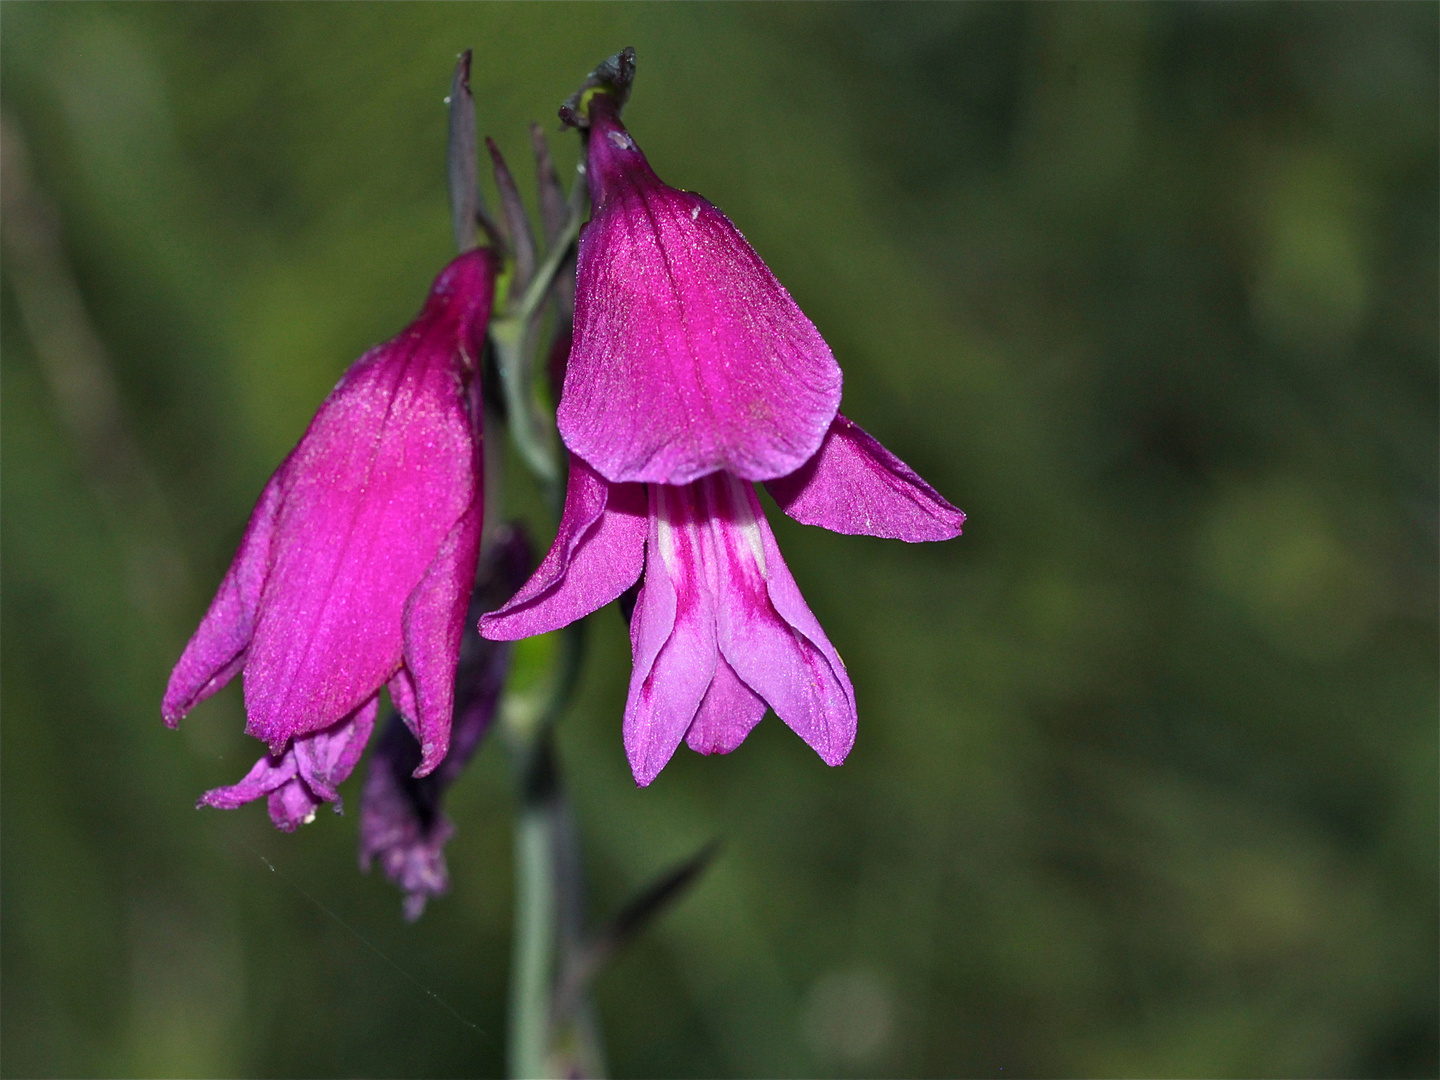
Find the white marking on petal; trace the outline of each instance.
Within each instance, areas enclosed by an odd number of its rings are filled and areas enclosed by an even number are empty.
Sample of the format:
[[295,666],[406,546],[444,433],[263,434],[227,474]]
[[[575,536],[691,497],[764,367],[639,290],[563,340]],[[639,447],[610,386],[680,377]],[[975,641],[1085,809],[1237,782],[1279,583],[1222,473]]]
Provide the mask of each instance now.
[[676,547],[670,500],[674,493],[670,485],[650,485],[650,492],[654,505],[652,511],[657,519],[657,534],[659,551],[662,561],[673,578],[676,573]]
[[607,132],[607,137],[613,146],[621,150],[626,150],[633,149],[635,144],[632,139],[626,133],[614,130]]
[[760,528],[745,487],[746,482],[732,474],[727,472],[722,474],[728,487],[728,493],[733,509],[734,525],[745,539],[762,578],[766,578],[766,562]]

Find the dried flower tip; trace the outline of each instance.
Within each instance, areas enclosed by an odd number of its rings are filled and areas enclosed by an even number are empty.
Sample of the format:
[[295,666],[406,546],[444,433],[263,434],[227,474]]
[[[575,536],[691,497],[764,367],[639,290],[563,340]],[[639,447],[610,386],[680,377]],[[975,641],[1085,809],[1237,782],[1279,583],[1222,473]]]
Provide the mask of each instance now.
[[628,99],[635,72],[635,51],[633,47],[627,47],[619,53],[608,58],[593,70],[575,93],[562,104],[559,111],[560,118],[566,125],[579,128],[588,128],[590,123],[589,114],[590,101],[595,94],[601,93],[613,96],[617,102],[617,109],[622,108]]

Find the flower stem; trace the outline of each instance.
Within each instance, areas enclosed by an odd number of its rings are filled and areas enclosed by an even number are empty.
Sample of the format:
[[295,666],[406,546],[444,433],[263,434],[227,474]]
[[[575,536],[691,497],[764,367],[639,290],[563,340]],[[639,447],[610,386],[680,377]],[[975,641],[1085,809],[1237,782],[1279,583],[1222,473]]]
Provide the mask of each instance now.
[[[575,623],[561,633],[559,656],[540,702],[533,693],[508,697],[500,715],[515,768],[517,807],[515,841],[515,917],[511,972],[508,1067],[513,1080],[527,1080],[562,1075],[562,1059],[581,1064],[585,1075],[597,1075],[600,1067],[598,1044],[559,1050],[552,1001],[561,948],[568,938],[564,924],[580,904],[579,860],[574,856],[574,827],[554,747],[554,728],[578,682],[584,644],[583,623]],[[566,1066],[563,1076],[575,1071]]]
[[556,800],[553,779],[553,753],[548,732],[532,750],[527,770],[531,775],[520,777],[523,788],[516,822],[515,851],[515,931],[511,989],[509,1039],[509,1075],[516,1080],[539,1080],[552,1075],[549,1059],[551,998],[556,958],[558,895],[557,889]]

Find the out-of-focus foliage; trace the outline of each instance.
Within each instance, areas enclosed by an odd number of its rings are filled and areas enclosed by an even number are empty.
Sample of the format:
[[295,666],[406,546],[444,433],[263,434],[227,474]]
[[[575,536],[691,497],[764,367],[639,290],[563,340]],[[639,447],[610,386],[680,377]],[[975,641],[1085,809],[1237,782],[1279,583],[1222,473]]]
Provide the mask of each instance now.
[[[347,363],[406,324],[450,250],[442,103],[456,52],[473,45],[480,120],[528,182],[526,120],[546,121],[596,60],[631,43],[640,74],[626,120],[663,178],[706,194],[735,220],[825,334],[847,371],[845,409],[971,515],[962,540],[917,548],[773,522],[796,577],[851,669],[861,706],[861,736],[847,765],[829,771],[773,717],[727,759],[680,754],[650,790],[633,788],[620,746],[628,642],[613,610],[594,616],[584,695],[562,734],[599,914],[713,835],[727,843],[709,877],[597,985],[615,1075],[1436,1075],[1437,9],[1434,4],[691,6],[5,4],[2,18],[6,199],[25,147],[30,183],[59,227],[50,263],[24,254],[38,226],[6,201],[3,313],[3,1068],[5,1075],[442,1076],[499,1072],[510,918],[509,783],[498,746],[487,747],[454,793],[453,892],[408,927],[389,883],[356,872],[354,814],[279,836],[256,805],[231,814],[191,809],[200,790],[238,778],[253,758],[235,686],[169,733],[157,708],[168,671],[228,562],[255,494]],[[542,538],[551,526],[514,468],[508,492]]]

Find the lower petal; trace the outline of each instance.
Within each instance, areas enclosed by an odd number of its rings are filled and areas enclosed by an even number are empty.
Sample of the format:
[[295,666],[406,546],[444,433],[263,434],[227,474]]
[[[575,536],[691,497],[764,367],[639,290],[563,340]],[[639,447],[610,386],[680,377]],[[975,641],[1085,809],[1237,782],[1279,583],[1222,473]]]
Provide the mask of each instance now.
[[[841,660],[806,604],[784,562],[751,485],[736,483],[735,502],[743,498],[758,532],[759,560],[747,556],[747,547],[734,542],[718,546],[728,557],[721,560],[721,594],[728,600],[717,607],[719,650],[741,679],[773,708],[777,715],[831,766],[843,763],[853,744],[856,727],[855,695]],[[735,515],[747,529],[751,526],[736,507]]]
[[339,802],[338,785],[348,778],[362,755],[372,733],[378,711],[378,695],[373,697],[348,717],[326,730],[296,739],[293,745],[299,776],[320,800]]
[[818,452],[797,471],[765,484],[783,511],[795,520],[845,534],[877,536],[914,542],[946,540],[959,535],[966,515],[950,504],[904,463],[851,420],[837,414]]
[[633,667],[623,726],[625,748],[637,785],[644,787],[653,781],[682,741],[713,679],[717,662],[714,605],[703,579],[695,523],[687,512],[680,489],[655,484],[650,488],[651,518],[645,578],[631,622]]
[[213,789],[204,793],[197,802],[197,807],[208,806],[223,809],[234,809],[270,793],[293,779],[297,776],[297,765],[293,752],[288,749],[283,755],[277,756],[266,754],[261,757],[241,781],[234,785]]
[[766,702],[741,681],[723,656],[718,659],[714,676],[685,737],[686,744],[693,750],[702,754],[726,754],[736,749],[760,721],[766,712]]
[[516,640],[562,627],[613,601],[640,577],[647,526],[646,496],[643,484],[610,484],[580,458],[572,454],[564,511],[554,544],[528,582],[498,611],[485,615],[480,622],[482,635],[493,640]]
[[313,822],[321,800],[316,797],[302,781],[297,778],[290,781],[270,793],[268,800],[268,812],[273,824],[283,832],[293,832],[301,825]]

